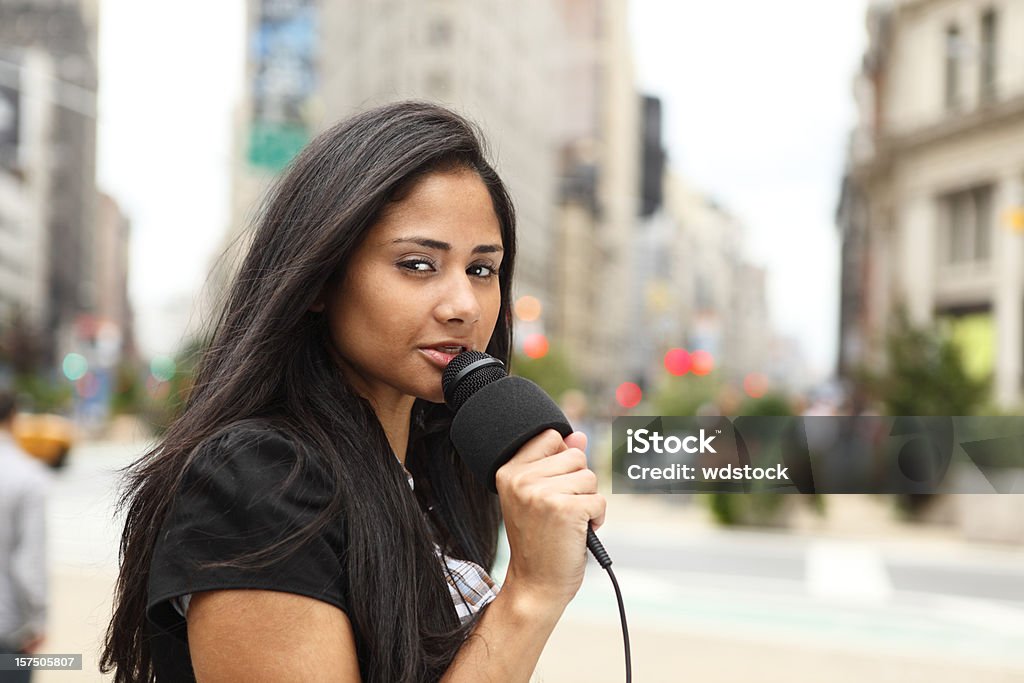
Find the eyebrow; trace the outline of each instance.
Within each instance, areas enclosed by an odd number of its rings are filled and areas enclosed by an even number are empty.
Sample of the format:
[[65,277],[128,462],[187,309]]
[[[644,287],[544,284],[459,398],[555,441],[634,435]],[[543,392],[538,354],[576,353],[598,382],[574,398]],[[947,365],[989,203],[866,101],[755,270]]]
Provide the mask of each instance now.
[[[392,244],[407,243],[413,243],[426,248],[444,251],[451,251],[452,247],[450,243],[432,239],[420,237],[403,237],[392,240]],[[472,249],[472,254],[483,253],[496,253],[503,252],[502,245],[490,244],[488,245],[478,245]]]

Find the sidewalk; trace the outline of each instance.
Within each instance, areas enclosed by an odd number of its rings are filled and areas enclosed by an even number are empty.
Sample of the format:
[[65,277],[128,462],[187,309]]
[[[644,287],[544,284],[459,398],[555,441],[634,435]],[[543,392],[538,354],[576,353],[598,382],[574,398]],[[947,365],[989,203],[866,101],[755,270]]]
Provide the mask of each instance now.
[[[935,662],[872,652],[828,649],[808,643],[752,641],[732,636],[719,636],[649,627],[635,628],[631,625],[633,680],[646,683],[698,682],[703,683],[867,683],[1020,683],[1024,678],[1024,670],[966,664],[959,665],[945,661]],[[624,679],[624,655],[619,624],[599,624],[567,613],[548,642],[533,680],[537,683],[622,683]]]
[[83,671],[38,671],[33,674],[33,683],[74,683],[112,680],[112,677],[103,676],[97,671],[101,644],[110,616],[114,583],[116,575],[108,569],[101,570],[71,566],[60,566],[51,571],[51,606],[47,639],[41,649],[41,654],[83,654]]

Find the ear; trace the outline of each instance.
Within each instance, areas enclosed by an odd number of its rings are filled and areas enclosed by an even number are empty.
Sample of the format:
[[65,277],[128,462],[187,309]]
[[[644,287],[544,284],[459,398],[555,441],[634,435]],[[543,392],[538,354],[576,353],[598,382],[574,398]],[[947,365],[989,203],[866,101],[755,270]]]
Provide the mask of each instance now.
[[309,311],[315,313],[321,313],[325,311],[327,306],[331,301],[337,287],[336,276],[332,276],[322,285],[320,290],[313,302],[309,307]]
[[310,306],[308,310],[315,313],[320,313],[324,311],[326,306],[326,286],[320,292],[314,301]]

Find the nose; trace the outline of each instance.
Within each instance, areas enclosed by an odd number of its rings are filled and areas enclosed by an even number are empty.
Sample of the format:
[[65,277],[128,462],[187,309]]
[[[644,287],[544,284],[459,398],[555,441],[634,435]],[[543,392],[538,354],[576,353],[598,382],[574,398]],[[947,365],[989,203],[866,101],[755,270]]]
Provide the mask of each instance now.
[[481,316],[481,306],[470,277],[463,273],[459,273],[448,279],[435,310],[435,314],[439,321],[443,323],[459,322],[469,324],[477,323]]

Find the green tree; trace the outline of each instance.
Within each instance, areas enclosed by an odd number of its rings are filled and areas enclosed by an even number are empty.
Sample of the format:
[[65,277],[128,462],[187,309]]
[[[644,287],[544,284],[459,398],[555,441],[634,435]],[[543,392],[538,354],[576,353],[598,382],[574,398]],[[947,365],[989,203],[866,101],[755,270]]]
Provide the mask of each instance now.
[[579,388],[579,381],[571,366],[565,353],[559,348],[552,346],[543,357],[534,359],[520,353],[514,353],[512,360],[512,373],[530,380],[539,385],[548,395],[556,398],[562,396],[567,390]]
[[911,324],[905,311],[901,310],[895,317],[886,340],[886,370],[881,373],[863,370],[858,374],[871,395],[880,401],[886,414],[896,416],[975,415],[985,404],[989,397],[991,388],[991,376],[975,379],[968,370],[960,351],[952,338],[937,326],[918,327]]
[[[751,524],[760,525],[777,523],[782,505],[791,496],[798,496],[819,514],[824,514],[825,508],[824,496],[817,494],[806,494],[762,492],[740,493],[726,493],[717,492],[706,494],[705,500],[714,519],[719,523],[725,525]],[[792,416],[791,400],[781,394],[769,394],[759,399],[749,399],[740,406],[738,414],[748,416]]]
[[695,416],[700,407],[713,401],[719,386],[716,380],[710,377],[685,376],[681,377],[669,376],[662,381],[653,395],[652,404],[656,414],[670,416]]
[[45,367],[46,355],[44,337],[32,324],[25,312],[20,307],[14,309],[0,324],[0,374],[6,374],[11,378],[14,390],[23,398],[22,408],[26,411],[60,413],[70,406],[72,398],[72,388],[69,382],[53,369]]
[[[862,369],[859,378],[868,393],[880,402],[886,414],[894,416],[960,416],[977,414],[983,409],[991,394],[991,376],[977,378],[969,371],[959,348],[950,335],[937,325],[925,327],[912,325],[905,309],[900,309],[895,316],[886,340],[886,370],[880,373]],[[909,494],[896,496],[897,508],[910,518],[919,515],[935,498],[930,494],[914,495]]]

